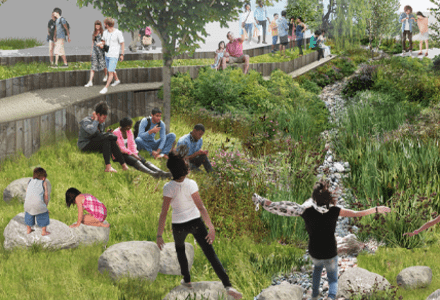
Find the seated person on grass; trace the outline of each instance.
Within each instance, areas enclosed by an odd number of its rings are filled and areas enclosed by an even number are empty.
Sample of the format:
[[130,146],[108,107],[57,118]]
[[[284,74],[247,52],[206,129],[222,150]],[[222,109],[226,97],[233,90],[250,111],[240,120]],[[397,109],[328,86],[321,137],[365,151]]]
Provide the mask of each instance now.
[[227,35],[229,42],[226,46],[226,51],[222,60],[222,70],[226,69],[226,63],[244,63],[245,67],[244,74],[247,74],[249,67],[249,55],[243,55],[243,43],[245,39],[244,34],[240,38],[234,39],[234,36],[232,32],[228,32]]
[[198,124],[194,126],[193,131],[188,134],[181,137],[177,143],[177,147],[181,145],[186,145],[189,150],[185,160],[189,161],[190,169],[193,170],[200,171],[199,167],[203,164],[206,171],[209,173],[212,171],[212,167],[207,156],[209,151],[203,151],[201,150],[203,142],[202,137],[205,132],[205,128],[202,124]]
[[[162,111],[158,108],[154,108],[152,111],[151,117],[147,118],[143,118],[139,126],[139,131],[138,135],[135,140],[138,150],[146,150],[156,159],[164,157],[168,160],[168,155],[177,136],[173,133],[166,134],[166,130],[165,123],[161,121]],[[157,140],[155,140],[155,134],[160,131],[160,138]],[[150,124],[149,130],[145,131],[149,122]]]

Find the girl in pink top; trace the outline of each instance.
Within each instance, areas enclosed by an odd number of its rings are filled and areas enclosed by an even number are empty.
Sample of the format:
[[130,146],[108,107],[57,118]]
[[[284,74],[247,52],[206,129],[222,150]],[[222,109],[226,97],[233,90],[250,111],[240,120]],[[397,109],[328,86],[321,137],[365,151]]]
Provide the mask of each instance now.
[[428,56],[428,41],[429,37],[428,30],[428,17],[425,17],[421,12],[417,12],[417,20],[413,19],[416,21],[419,28],[421,37],[420,38],[419,48],[420,50],[418,54],[418,55],[422,55],[422,47],[423,41],[425,41],[426,51],[425,56]]
[[[69,208],[72,204],[77,205],[78,211],[78,218],[77,223],[69,226],[70,228],[74,228],[80,226],[82,222],[82,224],[91,226],[104,227],[108,227],[111,225],[107,223],[105,224],[103,223],[107,216],[107,210],[104,204],[95,197],[89,194],[82,194],[78,189],[71,187],[66,192],[66,203]],[[84,215],[84,211],[82,210],[86,210],[89,214]]]

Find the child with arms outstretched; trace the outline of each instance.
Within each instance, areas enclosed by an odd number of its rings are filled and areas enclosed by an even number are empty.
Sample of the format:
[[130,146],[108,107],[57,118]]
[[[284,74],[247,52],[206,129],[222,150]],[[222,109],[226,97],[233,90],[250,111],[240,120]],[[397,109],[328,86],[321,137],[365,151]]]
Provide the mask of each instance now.
[[410,237],[420,233],[422,231],[423,231],[440,222],[440,214],[438,217],[430,221],[429,221],[423,225],[418,229],[412,232],[410,232],[403,234],[403,236],[407,235],[410,236]]

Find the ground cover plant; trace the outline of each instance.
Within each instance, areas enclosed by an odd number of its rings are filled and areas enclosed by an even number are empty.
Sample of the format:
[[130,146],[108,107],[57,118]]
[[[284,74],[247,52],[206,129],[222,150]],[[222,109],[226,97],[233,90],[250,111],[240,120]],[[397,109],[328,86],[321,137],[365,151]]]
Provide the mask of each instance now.
[[43,42],[36,40],[38,39],[32,38],[23,39],[11,38],[7,38],[5,39],[0,39],[0,50],[16,50],[28,48],[31,48],[44,45],[43,44]]

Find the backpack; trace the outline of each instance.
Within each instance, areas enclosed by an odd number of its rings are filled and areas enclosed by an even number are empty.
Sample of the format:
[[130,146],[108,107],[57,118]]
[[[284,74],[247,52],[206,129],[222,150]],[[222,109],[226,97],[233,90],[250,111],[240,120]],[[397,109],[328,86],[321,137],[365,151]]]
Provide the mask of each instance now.
[[[69,35],[70,33],[70,25],[64,17],[60,17],[65,20],[63,21],[66,21],[66,25],[69,31]],[[62,26],[66,36],[67,38],[67,32],[64,26]],[[61,23],[62,25],[62,22]]]
[[[137,121],[134,126],[134,130],[133,135],[134,133],[134,138],[137,138],[139,133],[139,127],[142,120],[142,119],[138,121]],[[146,132],[150,129],[151,125],[151,117],[147,118],[148,122],[147,127],[146,125],[145,132]],[[160,121],[158,124],[159,128],[160,126]]]

